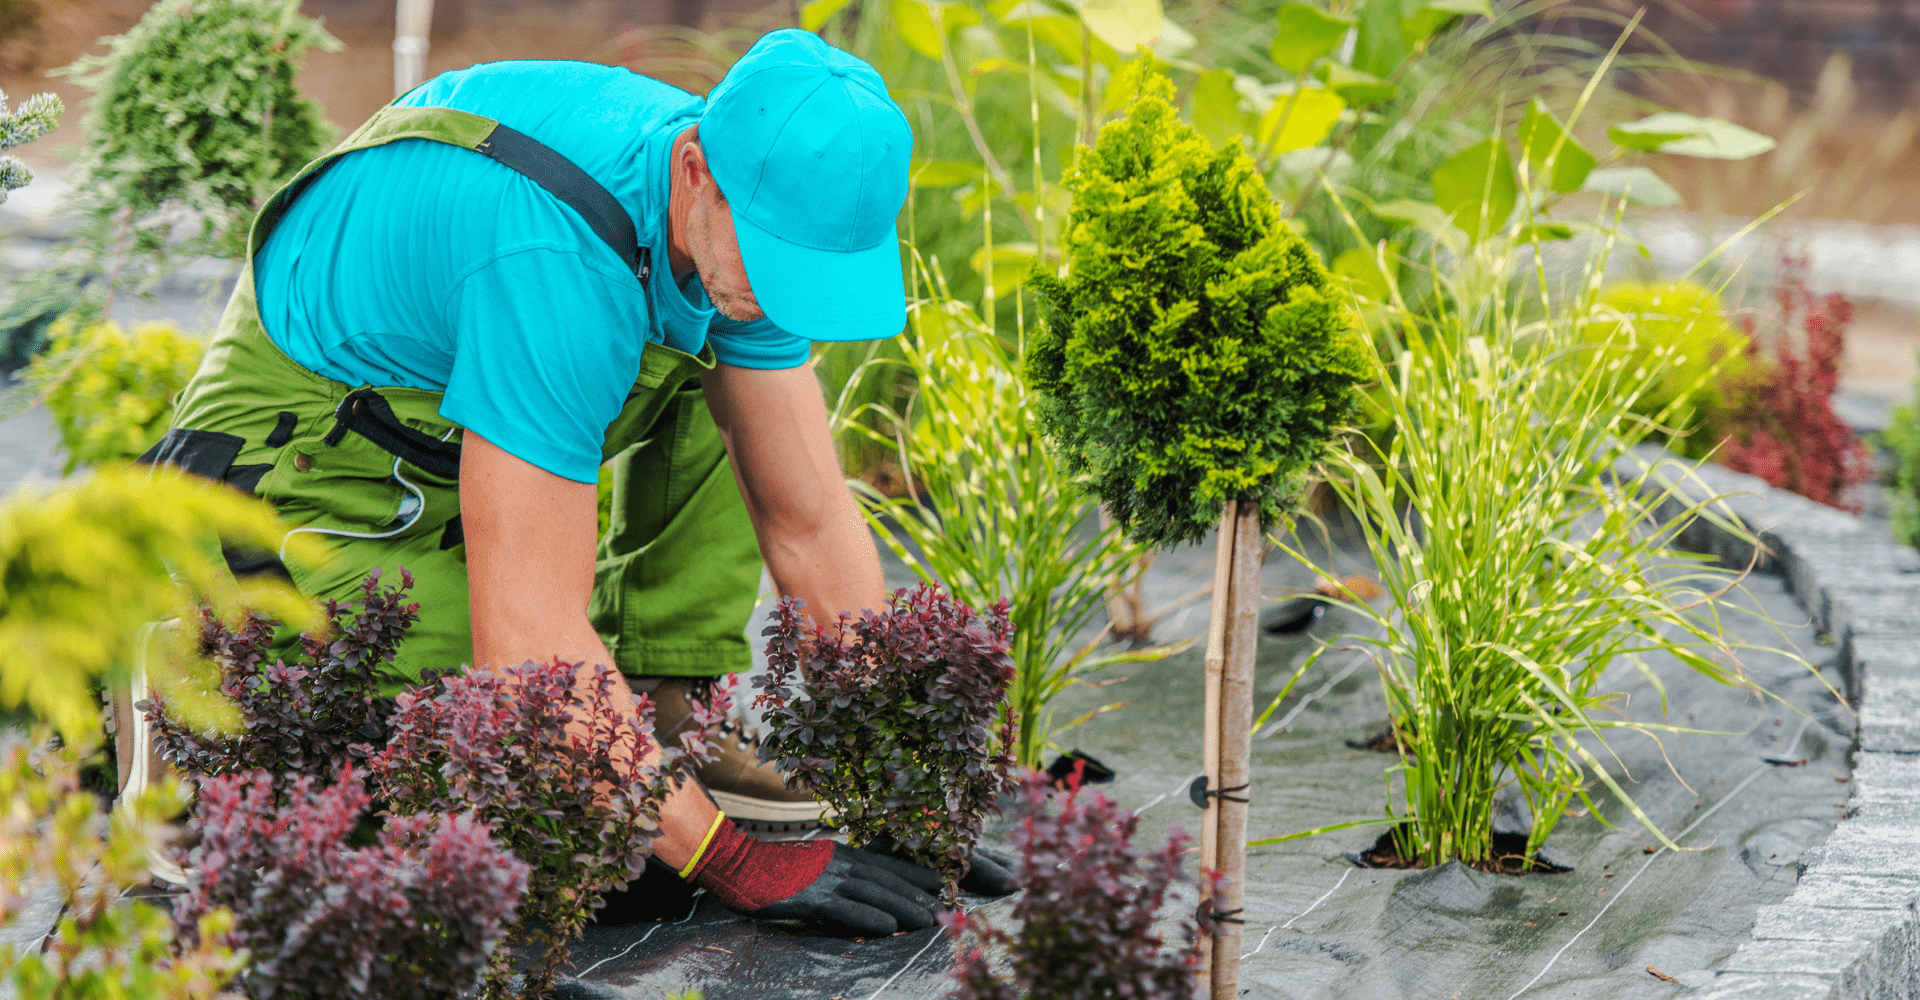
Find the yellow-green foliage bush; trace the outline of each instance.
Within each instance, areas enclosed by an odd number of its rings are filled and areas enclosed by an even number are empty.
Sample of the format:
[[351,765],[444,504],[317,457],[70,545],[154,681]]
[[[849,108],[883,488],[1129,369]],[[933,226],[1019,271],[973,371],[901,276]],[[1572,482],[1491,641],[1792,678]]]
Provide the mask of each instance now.
[[1665,427],[1654,436],[1666,439],[1669,449],[1693,459],[1706,458],[1725,434],[1724,422],[1734,403],[1729,397],[1752,364],[1748,352],[1750,337],[1727,320],[1717,295],[1698,284],[1683,282],[1627,282],[1609,286],[1600,295],[1601,315],[1617,315],[1589,325],[1593,342],[1609,341],[1623,325],[1630,328],[1633,347],[1631,368],[1655,369],[1656,354],[1671,352],[1663,377],[1636,401],[1632,411]]
[[137,323],[130,334],[112,321],[81,327],[62,319],[51,329],[48,353],[33,363],[28,377],[47,386],[46,405],[54,418],[67,459],[64,471],[70,473],[79,466],[136,458],[157,442],[167,431],[174,397],[196,370],[204,346],[169,322]]
[[29,748],[48,742],[44,729],[31,741],[15,741],[0,764],[0,926],[12,925],[41,879],[50,878],[60,891],[63,910],[44,947],[0,947],[0,981],[22,1000],[205,1000],[230,980],[244,960],[223,942],[233,920],[228,910],[211,912],[198,921],[195,944],[180,944],[169,912],[142,900],[122,901],[123,891],[146,884],[151,829],[160,819],[177,813],[182,805],[173,783],[150,789],[128,808],[104,816],[98,797],[81,786],[78,750],[35,752]]
[[[176,614],[196,600],[224,609],[254,608],[302,629],[319,621],[311,605],[274,580],[235,580],[214,544],[216,537],[238,545],[278,550],[286,530],[268,506],[227,487],[162,469],[106,468],[82,482],[46,492],[22,489],[0,507],[0,711],[23,706],[54,727],[69,745],[91,745],[101,731],[98,705],[91,686],[96,679],[121,674],[133,660],[137,632],[144,623]],[[229,705],[198,699],[179,707],[188,717],[213,725],[232,713]],[[295,535],[288,544],[288,559],[312,558],[312,536]]]

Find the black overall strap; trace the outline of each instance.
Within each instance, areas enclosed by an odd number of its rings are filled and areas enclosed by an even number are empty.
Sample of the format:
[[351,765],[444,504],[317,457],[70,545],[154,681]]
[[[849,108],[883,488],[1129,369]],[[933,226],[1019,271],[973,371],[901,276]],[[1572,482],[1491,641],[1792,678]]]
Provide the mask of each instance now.
[[524,175],[580,214],[595,234],[611,247],[644,286],[650,277],[651,249],[638,245],[636,230],[630,217],[611,193],[579,167],[547,146],[528,136],[504,125],[498,125],[474,149]]
[[448,479],[457,479],[459,475],[461,447],[458,443],[439,440],[404,424],[393,411],[390,404],[372,388],[362,388],[347,394],[335,409],[335,425],[323,441],[328,447],[337,446],[349,430],[359,434],[383,450],[433,475]]

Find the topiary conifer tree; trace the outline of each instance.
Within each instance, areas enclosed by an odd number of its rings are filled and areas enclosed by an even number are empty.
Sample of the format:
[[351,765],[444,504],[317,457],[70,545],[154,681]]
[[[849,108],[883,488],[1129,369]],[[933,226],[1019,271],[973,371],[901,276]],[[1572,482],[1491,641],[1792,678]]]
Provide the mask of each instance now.
[[1028,349],[1025,376],[1039,398],[1038,424],[1070,470],[1084,473],[1114,519],[1136,540],[1157,544],[1198,541],[1220,524],[1207,655],[1203,760],[1207,798],[1200,864],[1226,876],[1206,902],[1227,927],[1217,946],[1203,940],[1200,974],[1214,1000],[1238,997],[1239,913],[1243,894],[1253,681],[1263,532],[1277,520],[1330,439],[1354,413],[1367,357],[1351,311],[1313,251],[1287,226],[1247,153],[1236,140],[1216,151],[1175,113],[1170,80],[1145,72],[1123,118],[1105,126],[1062,180],[1074,199],[1065,238],[1066,276],[1036,278],[1044,323]]
[[1044,323],[1028,346],[1024,375],[1041,398],[1038,414],[1042,428],[1072,470],[1087,473],[1111,515],[1141,541],[1168,544],[1201,540],[1218,522],[1227,499],[1258,499],[1263,523],[1274,523],[1335,430],[1354,414],[1365,346],[1339,291],[1311,248],[1287,226],[1251,159],[1238,142],[1214,151],[1173,109],[1173,85],[1163,76],[1149,76],[1122,118],[1107,125],[1062,178],[1074,201],[1065,237],[1066,277],[1036,276]]

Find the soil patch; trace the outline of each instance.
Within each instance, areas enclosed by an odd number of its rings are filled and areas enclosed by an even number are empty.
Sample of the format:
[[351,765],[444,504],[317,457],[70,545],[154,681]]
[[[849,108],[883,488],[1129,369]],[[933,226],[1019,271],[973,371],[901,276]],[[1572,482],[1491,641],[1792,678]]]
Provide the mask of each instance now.
[[1376,753],[1400,755],[1401,749],[1396,730],[1390,727],[1363,741],[1347,740],[1344,744],[1354,750]]
[[[1557,874],[1572,871],[1571,867],[1558,864],[1537,855],[1526,856],[1527,836],[1519,834],[1496,832],[1492,836],[1493,858],[1462,863],[1477,871],[1504,875]],[[1357,855],[1358,860],[1367,868],[1420,870],[1430,867],[1417,858],[1409,858],[1401,856],[1393,832],[1381,834],[1371,848]]]

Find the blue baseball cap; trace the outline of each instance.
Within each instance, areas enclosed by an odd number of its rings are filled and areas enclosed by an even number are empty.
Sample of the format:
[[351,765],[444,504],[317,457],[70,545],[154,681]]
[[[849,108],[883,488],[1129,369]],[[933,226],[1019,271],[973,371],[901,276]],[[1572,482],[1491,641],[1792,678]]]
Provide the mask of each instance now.
[[905,296],[896,223],[907,193],[913,136],[905,115],[888,94],[884,81],[869,64],[800,29],[784,29],[762,36],[710,93],[700,126],[700,140],[710,170],[729,205],[749,283],[766,316],[788,333],[818,341],[865,340],[893,336],[905,326]]

